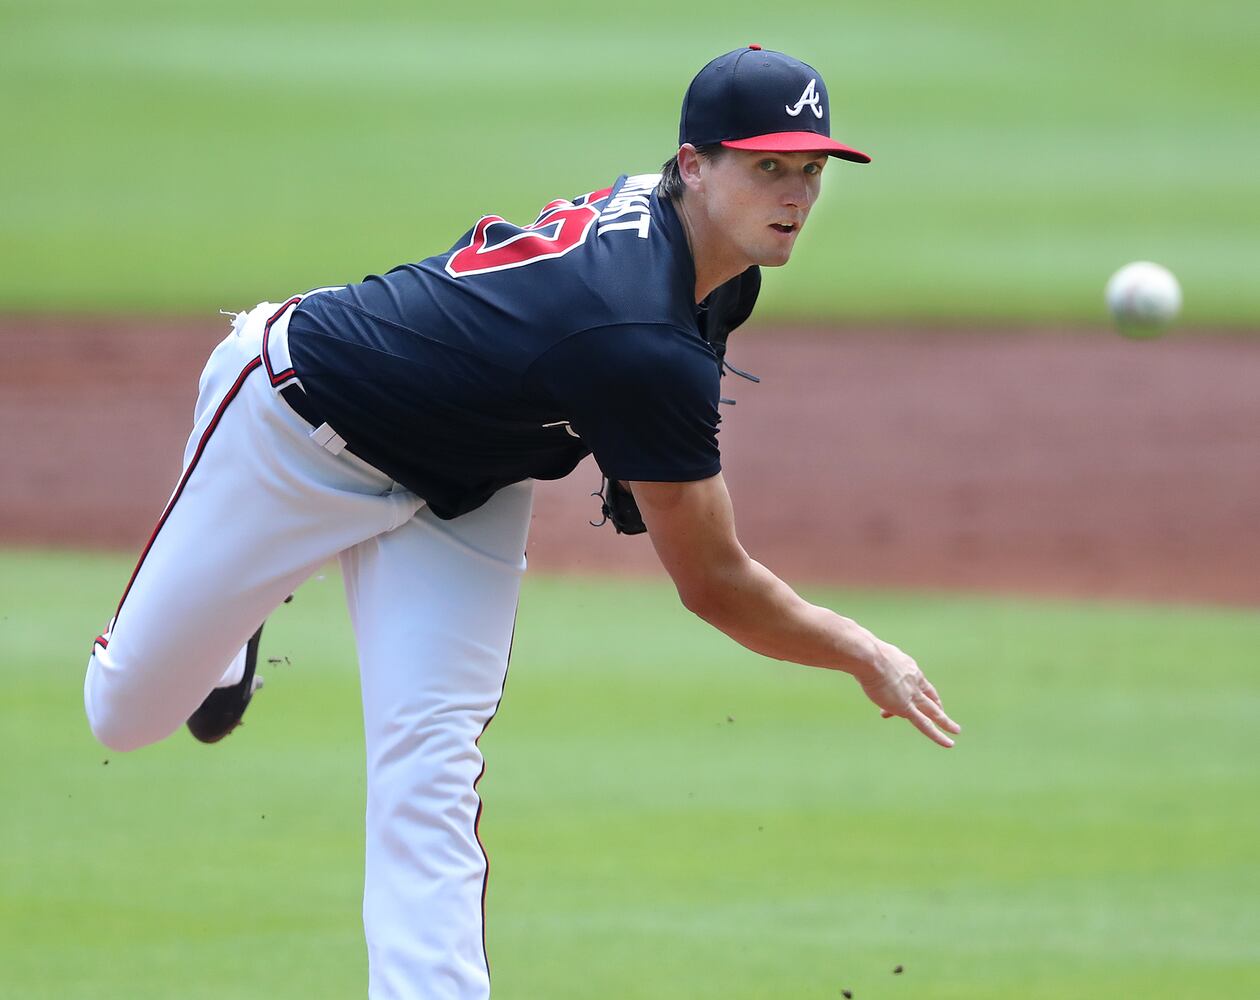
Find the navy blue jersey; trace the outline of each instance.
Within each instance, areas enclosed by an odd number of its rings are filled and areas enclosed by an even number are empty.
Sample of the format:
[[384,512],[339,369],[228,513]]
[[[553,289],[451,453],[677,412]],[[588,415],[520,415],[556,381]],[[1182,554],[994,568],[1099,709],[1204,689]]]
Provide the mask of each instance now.
[[606,475],[615,479],[682,482],[708,478],[721,470],[717,434],[720,371],[717,357],[698,329],[693,259],[675,208],[654,193],[657,175],[622,176],[613,187],[570,201],[551,202],[531,226],[517,227],[496,216],[484,217],[447,252],[346,287],[310,295],[296,306],[289,325],[289,351],[302,385],[324,416],[355,453],[425,499],[436,515],[449,519],[476,508],[504,486],[529,478],[560,479],[592,452]]

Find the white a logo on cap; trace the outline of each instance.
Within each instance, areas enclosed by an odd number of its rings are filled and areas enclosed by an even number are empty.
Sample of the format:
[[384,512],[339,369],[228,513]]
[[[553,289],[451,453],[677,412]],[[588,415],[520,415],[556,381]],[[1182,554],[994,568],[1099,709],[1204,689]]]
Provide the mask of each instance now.
[[816,90],[816,79],[811,79],[795,106],[785,106],[786,113],[794,117],[798,116],[806,106],[810,107],[815,117],[821,119],[823,115],[820,96]]

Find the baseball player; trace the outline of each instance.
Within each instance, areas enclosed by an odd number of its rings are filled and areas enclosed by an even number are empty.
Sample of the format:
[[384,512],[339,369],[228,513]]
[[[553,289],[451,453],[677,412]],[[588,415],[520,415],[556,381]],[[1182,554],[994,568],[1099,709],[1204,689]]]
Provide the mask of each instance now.
[[488,997],[483,905],[487,864],[478,836],[479,737],[498,708],[508,661],[531,509],[531,480],[561,478],[592,452],[606,478],[606,510],[622,531],[646,530],[685,607],[744,645],[767,656],[851,673],[886,717],[903,717],[942,747],[959,731],[913,659],[847,618],[807,602],[744,551],[737,538],[717,444],[719,389],[726,335],[752,311],[760,267],[786,264],[832,158],[865,164],[870,157],[830,138],[829,94],[817,70],[789,56],[751,46],[719,56],[698,73],[683,98],[679,150],[659,174],[630,175],[572,200],[554,200],[526,227],[485,215],[446,252],[346,286],[316,290],[241,313],[205,368],[181,477],[107,628],[95,640],[84,687],[92,732],[109,747],[124,751],[163,739],[185,723],[207,743],[231,732],[255,692],[259,629],[268,614],[333,555],[340,559],[361,669],[368,775],[364,916],[373,1000]]

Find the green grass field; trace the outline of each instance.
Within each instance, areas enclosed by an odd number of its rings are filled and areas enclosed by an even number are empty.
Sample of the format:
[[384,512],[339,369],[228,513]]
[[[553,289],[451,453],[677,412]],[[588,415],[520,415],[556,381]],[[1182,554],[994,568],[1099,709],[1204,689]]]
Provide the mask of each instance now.
[[[860,1000],[1044,1000],[1169,996],[1217,1000],[1260,996],[1260,830],[1258,616],[1253,612],[842,592],[810,593],[916,652],[966,731],[956,750],[942,752],[899,722],[881,722],[847,677],[759,660],[690,618],[663,585],[540,578],[528,580],[505,703],[482,743],[489,759],[482,830],[492,858],[489,936],[497,996],[508,998],[834,998],[846,987]],[[0,666],[5,703],[0,731],[0,996],[68,1000],[350,997],[363,994],[365,966],[359,921],[363,776],[358,699],[348,626],[335,571],[306,585],[269,625],[265,656],[281,656],[245,727],[220,747],[204,748],[185,735],[127,756],[95,745],[81,716],[81,676],[88,645],[126,580],[129,558],[0,552]]]
[[770,275],[759,319],[1101,320],[1102,283],[1124,261],[1149,257],[1173,267],[1186,287],[1185,323],[1255,326],[1260,319],[1260,178],[1254,108],[1260,73],[1254,54],[1260,7],[1251,0],[1075,0],[1046,5],[986,1],[813,4],[793,15],[749,0],[601,7],[564,1],[537,8],[493,0],[471,6],[383,2],[364,8],[330,0],[227,0],[212,5],[161,0],[0,0],[0,110],[8,139],[0,167],[0,310],[214,311],[323,284],[342,282],[444,249],[484,211],[525,222],[556,195],[575,195],[627,171],[653,169],[675,149],[678,103],[691,74],[712,55],[754,40],[807,57],[824,72],[832,89],[834,132],[876,157],[869,169],[836,163],[791,267]]

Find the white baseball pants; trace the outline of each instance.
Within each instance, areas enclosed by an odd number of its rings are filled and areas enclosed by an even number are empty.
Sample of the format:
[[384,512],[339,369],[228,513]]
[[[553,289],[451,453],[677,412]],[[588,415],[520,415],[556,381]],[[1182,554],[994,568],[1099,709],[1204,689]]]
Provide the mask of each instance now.
[[420,499],[344,449],[327,427],[312,429],[277,392],[296,379],[287,358],[287,317],[278,305],[264,304],[237,319],[232,333],[215,349],[204,371],[183,473],[108,629],[95,642],[85,681],[85,707],[93,733],[112,749],[129,750],[163,739],[181,727],[269,613],[332,556],[340,558],[361,668],[368,782],[364,911],[372,1000],[469,1000],[490,995],[484,941],[484,897],[487,863],[477,832],[481,803],[475,788],[484,768],[477,741],[497,709],[506,674],[531,509],[532,483],[504,488],[480,509],[448,522],[433,516]]

